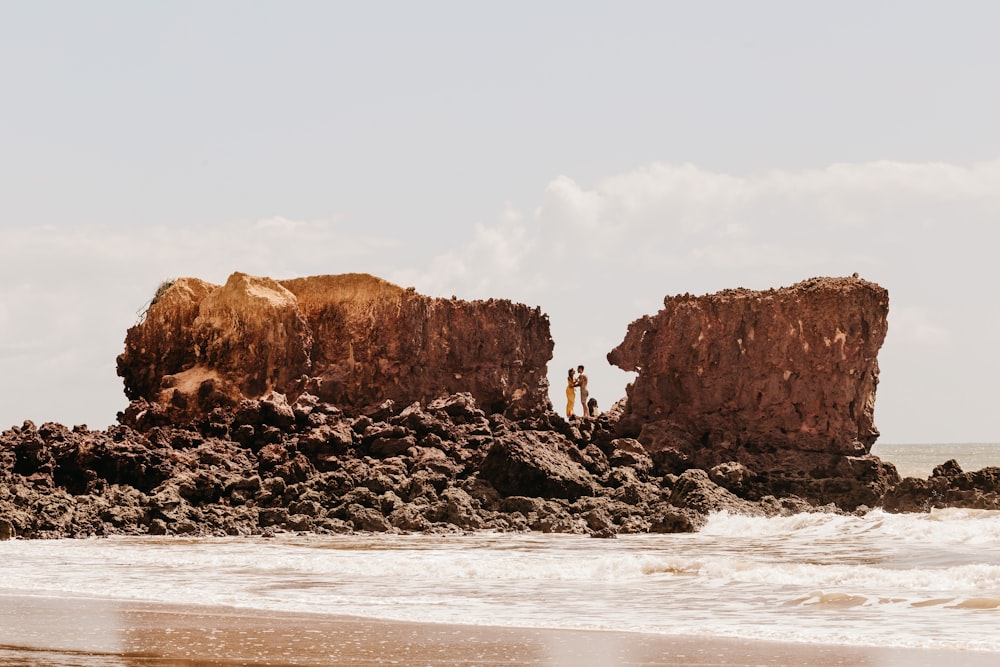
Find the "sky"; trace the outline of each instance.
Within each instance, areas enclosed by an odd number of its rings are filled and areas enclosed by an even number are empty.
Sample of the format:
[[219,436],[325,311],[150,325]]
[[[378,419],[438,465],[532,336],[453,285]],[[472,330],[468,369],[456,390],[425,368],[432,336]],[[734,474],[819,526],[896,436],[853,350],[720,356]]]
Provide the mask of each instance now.
[[875,419],[884,443],[998,442],[1000,302],[995,271],[1000,211],[1000,4],[986,1],[530,2],[168,2],[0,2],[0,430],[28,419],[105,428],[127,403],[114,367],[128,327],[134,325],[161,281],[186,275],[221,284],[234,270],[277,278],[348,272],[367,272],[432,296],[513,299],[549,313],[555,346],[549,374],[557,410],[567,367],[586,364],[592,393],[604,409],[623,395],[631,376],[608,365],[605,355],[623,339],[629,322],[660,309],[666,295],[780,287],[815,276],[859,274],[890,291],[889,333],[882,350]]

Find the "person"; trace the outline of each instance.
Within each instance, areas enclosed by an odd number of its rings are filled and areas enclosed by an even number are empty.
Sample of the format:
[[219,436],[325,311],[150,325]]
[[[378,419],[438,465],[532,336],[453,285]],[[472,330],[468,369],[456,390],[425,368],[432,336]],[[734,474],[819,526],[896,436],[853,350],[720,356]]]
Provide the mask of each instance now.
[[590,398],[587,402],[588,411],[588,415],[592,418],[596,418],[598,415],[598,408],[596,398]]
[[584,372],[584,366],[580,364],[577,368],[577,378],[576,383],[580,390],[580,397],[582,408],[582,413],[583,417],[590,417],[588,403],[589,393],[587,387],[588,379]]
[[575,371],[571,367],[568,372],[568,381],[566,391],[567,402],[566,413],[567,419],[574,417],[575,393],[575,388],[577,384],[576,378],[574,376]]

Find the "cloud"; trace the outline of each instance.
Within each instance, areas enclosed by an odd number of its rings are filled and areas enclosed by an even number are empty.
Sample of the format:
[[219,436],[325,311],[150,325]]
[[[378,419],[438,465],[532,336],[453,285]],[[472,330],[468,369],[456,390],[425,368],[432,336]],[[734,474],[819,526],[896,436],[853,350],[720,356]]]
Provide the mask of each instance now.
[[589,189],[562,175],[545,187],[541,203],[529,219],[508,209],[494,227],[477,226],[473,240],[434,259],[425,279],[461,291],[467,280],[479,286],[509,282],[535,284],[541,279],[578,271],[616,282],[616,269],[668,276],[681,271],[689,275],[716,270],[785,267],[791,270],[840,268],[846,272],[887,263],[906,243],[928,252],[934,239],[948,240],[950,232],[992,222],[1000,211],[1000,159],[964,167],[939,163],[904,163],[884,161],[858,164],[838,164],[822,169],[796,172],[776,171],[741,177],[707,171],[689,165],[653,164],[605,179]]
[[464,298],[483,298],[499,296],[517,298],[518,294],[500,292],[496,291],[504,286],[523,294],[518,285],[511,278],[528,269],[523,265],[533,257],[532,249],[526,245],[531,241],[528,229],[524,225],[522,213],[508,203],[493,226],[478,224],[474,226],[472,239],[454,251],[447,251],[432,258],[426,271],[405,271],[395,272],[395,280],[403,283],[418,282],[422,292],[433,296],[448,296],[455,293],[456,287]]
[[[995,283],[985,272],[993,263],[990,233],[1000,214],[1000,159],[969,165],[881,161],[797,171],[777,170],[743,176],[716,173],[687,164],[654,163],[603,179],[589,188],[564,175],[551,180],[529,216],[506,210],[493,226],[477,226],[471,240],[432,259],[424,270],[408,274],[417,289],[467,297],[504,296],[539,306],[550,314],[556,349],[550,370],[586,362],[595,394],[603,406],[623,395],[626,376],[604,364],[604,355],[622,339],[629,321],[660,309],[664,295],[687,292],[706,293],[737,286],[761,289],[786,285],[814,276],[859,274],[888,288],[893,302],[887,347],[933,348],[940,354],[960,355],[990,344],[983,332],[994,329],[996,316],[981,306],[996,300],[985,287]],[[963,322],[966,350],[955,350],[956,338],[942,322]],[[553,400],[558,406],[561,374],[553,372]],[[953,383],[967,383],[958,366],[950,365]]]
[[256,221],[231,221],[215,225],[183,226],[114,227],[95,225],[50,226],[0,230],[0,273],[5,279],[4,286],[28,282],[56,283],[72,277],[72,270],[86,268],[102,276],[118,275],[125,267],[147,275],[157,270],[166,276],[187,275],[211,276],[222,279],[235,269],[270,276],[285,268],[297,275],[303,269],[332,273],[344,272],[344,265],[356,268],[382,253],[399,246],[394,240],[347,230],[339,224],[325,221],[297,221],[278,217]]
[[318,221],[310,222],[299,220],[294,220],[279,216],[269,218],[261,219],[255,222],[252,226],[257,229],[274,229],[287,232],[305,229],[311,226],[326,229],[330,225],[325,221]]
[[913,307],[915,308],[895,308],[891,309],[888,320],[889,328],[894,341],[904,344],[927,346],[941,346],[952,341],[951,332],[945,327],[937,323],[938,317],[925,308]]

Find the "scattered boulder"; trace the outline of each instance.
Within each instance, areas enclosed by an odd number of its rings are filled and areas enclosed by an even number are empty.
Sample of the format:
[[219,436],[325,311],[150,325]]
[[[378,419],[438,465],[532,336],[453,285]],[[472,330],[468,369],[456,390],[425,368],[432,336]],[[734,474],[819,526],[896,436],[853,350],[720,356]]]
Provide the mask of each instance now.
[[730,461],[715,466],[708,471],[708,476],[713,482],[726,489],[735,493],[745,495],[752,486],[756,475],[740,462]]
[[655,514],[651,519],[648,531],[652,533],[687,533],[696,532],[706,524],[707,520],[705,516],[687,508],[673,508]]

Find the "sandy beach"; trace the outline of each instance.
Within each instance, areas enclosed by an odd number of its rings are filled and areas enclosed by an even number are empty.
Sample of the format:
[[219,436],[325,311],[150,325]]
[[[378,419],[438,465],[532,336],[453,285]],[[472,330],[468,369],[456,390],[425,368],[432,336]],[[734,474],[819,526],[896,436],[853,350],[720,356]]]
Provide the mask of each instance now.
[[996,664],[996,654],[987,653],[757,642],[719,638],[681,637],[615,632],[577,631],[391,622],[351,617],[270,613],[228,608],[186,607],[106,600],[5,595],[0,597],[0,663],[7,665],[39,666],[142,665],[196,666],[223,665],[497,665],[592,666],[689,665],[761,665],[901,667],[957,665],[976,667]]

